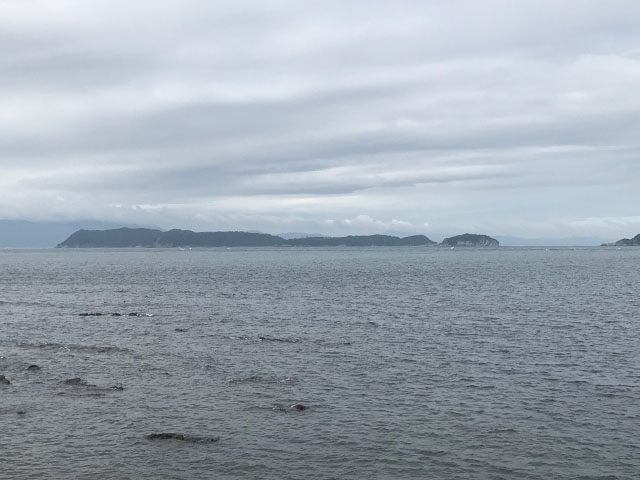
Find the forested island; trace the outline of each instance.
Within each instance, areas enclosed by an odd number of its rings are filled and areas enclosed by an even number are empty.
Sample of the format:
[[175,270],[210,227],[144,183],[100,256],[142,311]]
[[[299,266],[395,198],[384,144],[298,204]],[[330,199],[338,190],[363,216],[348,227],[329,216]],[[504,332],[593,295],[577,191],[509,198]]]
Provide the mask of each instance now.
[[[340,246],[357,247],[380,246],[436,246],[440,244],[423,235],[400,237],[388,235],[356,235],[340,237],[327,237],[319,236],[289,239],[270,234],[238,231],[214,232],[198,232],[176,229],[167,231],[145,228],[119,228],[106,230],[78,230],[57,246],[57,248],[133,248],[137,247],[156,248],[226,247],[331,247]],[[484,235],[465,234],[461,236],[445,239],[441,246],[498,246],[498,241]]]
[[454,237],[445,238],[442,243],[443,246],[458,247],[499,247],[499,242],[495,239],[486,235],[482,235],[465,233]]
[[271,234],[236,231],[218,232],[199,232],[175,229],[167,231],[143,228],[120,228],[108,230],[78,230],[56,247],[61,248],[129,248],[136,247],[159,248],[192,247],[248,247],[303,246],[307,247],[320,246],[424,246],[437,244],[424,235],[415,235],[402,238],[388,235],[347,236],[343,237],[311,237],[292,239],[286,239]]

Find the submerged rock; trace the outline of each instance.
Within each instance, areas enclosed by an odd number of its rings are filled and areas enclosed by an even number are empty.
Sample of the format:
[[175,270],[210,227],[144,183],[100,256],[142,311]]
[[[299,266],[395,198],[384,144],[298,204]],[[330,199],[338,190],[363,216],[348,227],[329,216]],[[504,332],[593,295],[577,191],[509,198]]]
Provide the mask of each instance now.
[[188,435],[176,433],[153,433],[145,436],[146,439],[151,440],[174,440],[181,441],[189,443],[213,443],[219,441],[219,437],[203,436],[198,436]]
[[34,364],[27,366],[27,371],[37,371],[41,370],[41,367],[35,364]]
[[9,385],[12,383],[4,376],[6,375],[0,375],[0,385]]
[[119,385],[106,387],[101,387],[94,384],[87,383],[87,382],[79,377],[73,377],[75,378],[68,379],[63,382],[65,385],[87,387],[96,390],[106,390],[123,391],[124,387]]
[[87,382],[83,380],[79,377],[73,377],[75,378],[68,379],[64,381],[64,384],[68,385],[81,386],[89,386],[93,387],[96,385],[88,384]]

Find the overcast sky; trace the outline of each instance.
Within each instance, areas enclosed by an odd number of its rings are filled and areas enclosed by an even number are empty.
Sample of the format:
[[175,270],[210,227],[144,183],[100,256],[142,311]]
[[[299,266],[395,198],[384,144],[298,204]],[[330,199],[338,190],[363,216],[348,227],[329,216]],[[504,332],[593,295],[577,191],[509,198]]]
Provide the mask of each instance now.
[[594,235],[613,239],[640,233],[640,1],[636,0],[446,0],[275,1],[151,0],[0,0],[0,218],[43,220],[91,219],[203,230],[249,229],[274,233],[296,231],[332,234],[391,232],[434,235],[472,232],[536,237]]

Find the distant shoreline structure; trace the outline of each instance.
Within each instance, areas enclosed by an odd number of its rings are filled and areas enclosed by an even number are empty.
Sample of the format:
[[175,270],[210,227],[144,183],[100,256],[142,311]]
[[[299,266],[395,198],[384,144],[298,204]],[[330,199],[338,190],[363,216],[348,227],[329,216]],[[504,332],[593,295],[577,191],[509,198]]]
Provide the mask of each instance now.
[[499,241],[486,235],[465,234],[447,238],[440,244],[423,235],[400,237],[388,235],[371,235],[336,237],[309,237],[285,239],[279,236],[261,233],[238,231],[202,232],[175,229],[166,231],[156,229],[124,227],[110,230],[88,230],[82,229],[75,232],[64,241],[57,245],[56,248],[133,248],[137,247],[152,248],[232,247],[336,247],[340,246],[355,247],[386,246],[433,246],[456,247],[499,247]]

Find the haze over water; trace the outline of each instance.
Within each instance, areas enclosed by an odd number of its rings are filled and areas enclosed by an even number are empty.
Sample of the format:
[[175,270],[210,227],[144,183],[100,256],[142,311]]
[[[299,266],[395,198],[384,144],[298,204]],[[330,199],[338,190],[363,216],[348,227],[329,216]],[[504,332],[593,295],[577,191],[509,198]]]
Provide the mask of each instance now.
[[[0,479],[206,479],[396,478],[401,479],[633,479],[640,472],[640,339],[638,322],[640,249],[449,249],[387,248],[148,250],[80,250],[0,251],[0,370],[12,383],[0,386]],[[206,444],[147,440],[145,434],[171,432],[219,437],[219,442]],[[97,387],[63,384],[76,376]],[[301,412],[287,408],[298,401],[310,408]],[[31,363],[42,367],[40,371],[26,371]],[[153,316],[129,316],[132,311]],[[107,316],[78,316],[98,312]]]

